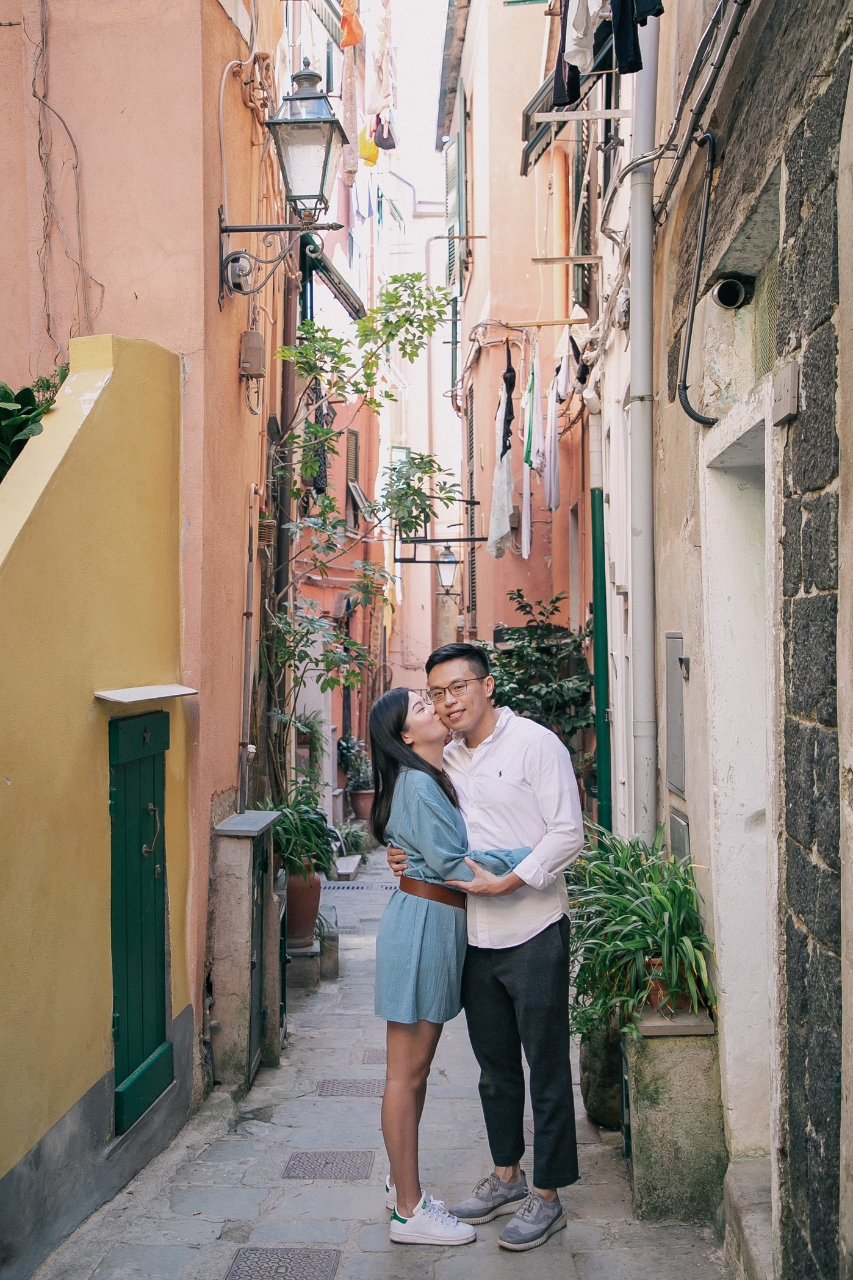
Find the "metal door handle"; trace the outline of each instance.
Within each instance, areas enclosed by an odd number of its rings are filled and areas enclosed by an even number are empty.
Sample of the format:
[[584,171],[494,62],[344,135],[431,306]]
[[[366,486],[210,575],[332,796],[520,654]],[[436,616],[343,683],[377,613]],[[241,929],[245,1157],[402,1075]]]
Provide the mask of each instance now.
[[154,815],[156,820],[156,825],[154,837],[151,845],[144,844],[142,847],[142,855],[146,856],[154,851],[161,829],[161,824],[159,810],[155,807],[153,803],[149,803],[148,808],[149,815]]

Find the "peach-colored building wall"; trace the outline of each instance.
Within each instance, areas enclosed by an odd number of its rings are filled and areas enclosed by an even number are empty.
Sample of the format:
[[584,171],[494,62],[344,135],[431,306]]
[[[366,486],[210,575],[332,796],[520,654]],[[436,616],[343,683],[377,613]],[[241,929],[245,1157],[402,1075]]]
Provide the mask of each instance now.
[[[79,153],[80,222],[92,332],[150,339],[183,357],[183,394],[181,442],[183,638],[183,680],[201,692],[191,714],[192,874],[188,912],[190,985],[199,1028],[207,925],[208,858],[211,822],[233,809],[240,734],[244,606],[250,485],[264,483],[267,415],[279,411],[281,368],[273,358],[281,309],[281,278],[260,297],[270,315],[257,314],[265,336],[268,372],[261,415],[250,415],[238,372],[239,334],[250,326],[250,307],[244,299],[229,298],[221,312],[218,303],[220,166],[218,116],[219,83],[227,62],[248,57],[247,43],[219,0],[91,4],[66,0],[49,8],[47,26],[48,101],[67,123]],[[38,150],[38,115],[31,88],[39,27],[38,0],[2,0],[0,19],[24,24],[0,30],[0,237],[7,263],[0,309],[0,377],[16,388],[53,369],[55,348],[48,338],[39,251],[42,245],[44,173]],[[258,200],[264,131],[242,100],[239,80],[228,73],[223,104],[231,220],[277,220],[281,211]],[[51,324],[65,360],[69,337],[87,331],[79,279],[54,224],[49,237],[48,274]],[[73,256],[78,255],[71,145],[60,121],[50,116],[52,153],[49,164],[54,203]],[[260,0],[257,48],[274,56],[282,30],[283,8],[278,0]]]

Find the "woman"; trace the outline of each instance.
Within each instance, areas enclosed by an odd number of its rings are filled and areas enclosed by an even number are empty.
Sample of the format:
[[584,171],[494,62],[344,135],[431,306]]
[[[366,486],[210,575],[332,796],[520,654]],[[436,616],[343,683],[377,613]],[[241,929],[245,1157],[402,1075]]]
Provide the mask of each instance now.
[[375,1012],[387,1022],[387,1066],[381,1125],[391,1166],[385,1199],[392,1212],[390,1236],[394,1242],[444,1245],[469,1243],[476,1238],[475,1230],[443,1211],[443,1204],[423,1195],[418,1169],[418,1125],[425,1101],[428,1074],[444,1022],[457,1016],[461,1009],[460,988],[467,941],[465,894],[444,886],[443,881],[473,879],[466,855],[498,874],[509,872],[530,853],[530,849],[469,854],[466,830],[451,781],[443,771],[443,751],[447,730],[422,695],[405,689],[392,689],[376,702],[369,717],[375,797],[371,813],[371,827],[379,843],[391,842],[407,851],[408,867],[383,914],[377,937]]

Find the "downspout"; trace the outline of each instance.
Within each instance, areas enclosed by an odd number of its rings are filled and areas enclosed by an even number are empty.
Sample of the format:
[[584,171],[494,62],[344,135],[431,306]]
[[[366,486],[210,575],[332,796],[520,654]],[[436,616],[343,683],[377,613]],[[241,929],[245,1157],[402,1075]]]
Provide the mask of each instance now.
[[707,131],[698,141],[699,146],[707,145],[708,149],[705,178],[698,230],[694,273],[683,337],[679,377],[677,388],[679,401],[686,414],[694,421],[704,426],[714,426],[718,419],[700,413],[692,407],[689,400],[687,380],[692,338],[704,252],[715,157],[715,136]]
[[[653,212],[654,166],[650,163],[640,166],[631,174],[630,252],[631,304],[630,359],[631,391],[631,593],[630,598],[634,768],[634,831],[651,844],[657,825],[657,745],[655,649],[654,477],[653,296],[654,217]],[[635,159],[653,150],[655,142],[659,20],[653,16],[639,34],[644,69],[635,76],[632,146]]]
[[603,454],[601,404],[595,391],[590,388],[583,394],[589,413],[589,438],[593,589],[593,686],[595,713],[597,798],[598,824],[608,831],[612,830],[612,800],[609,692],[609,655],[607,618],[603,475]]
[[255,561],[254,552],[254,501],[258,488],[253,483],[250,487],[248,514],[248,550],[246,596],[246,606],[244,614],[244,659],[238,802],[237,813],[246,812],[250,750],[249,738],[252,678],[252,652]]

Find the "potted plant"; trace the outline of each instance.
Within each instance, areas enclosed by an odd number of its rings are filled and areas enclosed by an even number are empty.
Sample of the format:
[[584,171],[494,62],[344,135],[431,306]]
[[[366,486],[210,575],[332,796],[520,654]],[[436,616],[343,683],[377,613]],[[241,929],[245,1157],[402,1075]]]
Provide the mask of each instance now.
[[651,847],[638,837],[626,840],[590,823],[587,827],[595,842],[565,873],[572,916],[573,1030],[581,1035],[581,1089],[585,1107],[593,1120],[611,1127],[618,1125],[620,1033],[638,1036],[636,1020],[647,1003],[667,1017],[676,1008],[715,1010],[715,996],[708,972],[708,960],[714,951],[702,924],[699,895],[690,862],[679,862],[663,848],[664,827],[659,827]]
[[344,823],[338,830],[344,846],[345,852],[348,856],[358,855],[362,863],[367,863],[370,844],[368,832],[363,822]]
[[334,857],[334,842],[324,814],[318,810],[316,792],[310,784],[299,782],[292,789],[272,829],[274,854],[288,873],[287,894],[287,946],[296,949],[309,947],[313,942],[319,909],[322,884],[318,872],[329,873]]
[[347,773],[347,787],[353,811],[357,819],[364,821],[368,820],[374,796],[374,788],[371,764],[367,756],[363,743],[357,742],[357,749],[353,751]]

